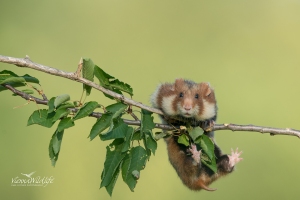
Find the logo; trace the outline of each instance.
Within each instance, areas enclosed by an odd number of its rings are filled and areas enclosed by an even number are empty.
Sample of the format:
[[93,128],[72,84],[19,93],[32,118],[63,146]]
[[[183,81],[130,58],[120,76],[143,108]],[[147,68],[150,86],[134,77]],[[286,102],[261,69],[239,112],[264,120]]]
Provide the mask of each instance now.
[[45,176],[32,176],[37,172],[35,171],[32,172],[27,174],[23,173],[19,173],[23,176],[17,176],[14,178],[12,178],[11,186],[38,186],[45,187],[49,184],[52,184],[54,181],[54,177],[52,176],[49,177]]

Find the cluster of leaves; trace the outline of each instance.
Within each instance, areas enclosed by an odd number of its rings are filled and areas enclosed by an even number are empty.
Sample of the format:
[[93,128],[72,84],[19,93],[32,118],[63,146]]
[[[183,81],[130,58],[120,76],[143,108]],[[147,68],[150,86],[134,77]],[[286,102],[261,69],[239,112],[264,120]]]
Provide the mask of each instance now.
[[[157,147],[157,143],[153,136],[152,130],[155,126],[153,120],[152,113],[145,110],[141,110],[141,125],[138,129],[124,123],[122,116],[127,114],[128,105],[118,101],[104,108],[104,113],[97,120],[91,129],[89,136],[90,141],[97,137],[103,141],[112,140],[112,143],[106,147],[106,158],[103,171],[101,177],[101,182],[100,187],[104,187],[111,196],[118,177],[121,171],[123,180],[129,187],[131,191],[133,191],[140,176],[140,171],[145,169],[146,161],[150,159],[151,154],[155,154]],[[91,115],[96,109],[101,107],[97,102],[93,101],[87,102],[78,108],[78,102],[70,100],[70,96],[66,94],[51,98],[48,102],[48,108],[34,111],[29,118],[27,125],[35,124],[50,128],[54,125],[56,121],[59,121],[49,144],[49,156],[54,167],[58,159],[61,148],[62,141],[65,129],[75,126],[75,121]],[[88,80],[93,81],[95,75],[99,81],[100,85],[104,87],[120,94],[124,92],[132,96],[133,94],[132,88],[127,84],[106,73],[89,59],[82,59],[82,76]],[[6,90],[5,83],[15,87],[25,86],[29,82],[39,84],[39,80],[28,75],[20,76],[10,71],[5,70],[0,73],[0,91]],[[88,96],[91,92],[91,87],[84,84],[83,89]],[[21,90],[28,94],[33,94],[33,90]],[[105,94],[106,97],[113,99],[113,97]]]
[[209,168],[215,173],[217,172],[216,160],[214,152],[214,144],[212,140],[206,135],[204,134],[202,129],[199,127],[187,127],[189,128],[183,130],[183,134],[180,135],[178,139],[178,143],[180,143],[188,147],[192,143],[196,145],[197,146],[197,150],[201,150],[202,152],[201,158],[201,162]]
[[[17,87],[26,86],[27,83],[34,83],[39,84],[39,80],[38,79],[27,74],[23,75],[24,76],[19,76],[16,74],[12,72],[7,70],[4,70],[0,72],[0,92],[8,89],[5,86],[4,88],[4,84],[8,84],[15,88]],[[25,89],[20,91],[24,92],[28,94],[32,94],[33,92],[34,91],[29,89]]]

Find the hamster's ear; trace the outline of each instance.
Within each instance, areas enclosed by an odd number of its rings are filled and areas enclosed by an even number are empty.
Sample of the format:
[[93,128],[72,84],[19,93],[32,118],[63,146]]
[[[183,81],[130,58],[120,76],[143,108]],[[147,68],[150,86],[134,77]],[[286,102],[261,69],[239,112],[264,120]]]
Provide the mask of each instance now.
[[205,96],[209,96],[212,92],[212,88],[211,88],[209,83],[205,82],[201,83],[200,83],[202,87],[202,91],[203,91]]
[[176,79],[175,82],[175,88],[177,88],[183,85],[184,83],[184,79],[180,78],[178,79]]

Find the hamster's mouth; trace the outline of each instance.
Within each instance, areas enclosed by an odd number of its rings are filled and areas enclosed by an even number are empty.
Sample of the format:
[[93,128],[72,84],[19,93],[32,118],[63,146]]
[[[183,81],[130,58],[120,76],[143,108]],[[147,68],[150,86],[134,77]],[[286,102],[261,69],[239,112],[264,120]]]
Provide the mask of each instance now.
[[193,116],[189,113],[185,113],[184,116],[189,118],[189,117]]

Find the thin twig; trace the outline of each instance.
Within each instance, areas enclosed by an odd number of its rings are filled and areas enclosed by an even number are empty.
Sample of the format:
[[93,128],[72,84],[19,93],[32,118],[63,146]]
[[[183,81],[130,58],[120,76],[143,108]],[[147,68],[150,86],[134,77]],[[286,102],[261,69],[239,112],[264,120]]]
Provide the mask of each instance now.
[[2,86],[3,86],[10,90],[15,94],[29,101],[33,101],[37,103],[37,104],[41,104],[46,105],[48,104],[48,100],[42,99],[37,98],[24,92],[20,91],[8,84],[2,84]]
[[278,128],[267,127],[252,125],[246,125],[228,124],[215,124],[213,129],[214,131],[221,130],[243,131],[255,132],[266,133],[270,133],[271,136],[278,135],[286,135],[295,136],[299,138],[300,138],[300,131],[298,130],[293,129],[289,128],[282,129]]
[[[62,77],[83,83],[111,96],[122,101],[126,104],[138,107],[160,115],[163,115],[162,111],[158,109],[153,108],[140,103],[109,90],[102,87],[95,83],[80,77],[76,73],[70,72],[66,72],[53,68],[42,65],[31,61],[27,55],[26,58],[16,58],[5,56],[0,55],[0,62],[11,64],[21,67],[25,67],[44,72],[50,74]],[[295,136],[300,138],[300,131],[298,130],[287,128],[283,129],[250,125],[223,124],[215,124],[212,131],[224,130],[241,131],[245,131],[265,133],[270,133],[270,135],[286,135]],[[48,99],[43,96],[44,99],[40,99],[33,96],[20,91],[7,84],[2,85],[7,88],[17,95],[27,100],[34,101],[39,104],[47,105],[48,101],[46,100]],[[156,128],[167,130],[174,130],[173,126],[162,124],[156,124]],[[140,126],[140,120],[125,120],[124,118],[124,122],[130,125]],[[98,118],[102,116],[102,113],[93,112],[90,116]],[[78,109],[72,108],[72,112],[77,112]]]

